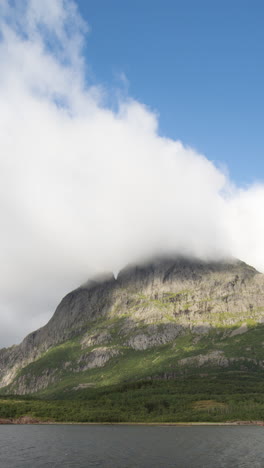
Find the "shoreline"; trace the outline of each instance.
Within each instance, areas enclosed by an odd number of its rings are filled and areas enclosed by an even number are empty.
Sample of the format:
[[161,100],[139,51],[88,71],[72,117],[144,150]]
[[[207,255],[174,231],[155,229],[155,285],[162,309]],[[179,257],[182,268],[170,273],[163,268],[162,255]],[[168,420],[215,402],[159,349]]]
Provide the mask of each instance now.
[[27,417],[23,417],[18,419],[8,419],[0,418],[0,425],[93,425],[91,426],[98,425],[107,426],[111,425],[126,426],[162,426],[166,427],[171,426],[180,427],[203,426],[264,426],[264,421],[240,421],[218,422],[74,422],[70,421],[66,422],[50,421],[46,421],[38,420],[34,418]]

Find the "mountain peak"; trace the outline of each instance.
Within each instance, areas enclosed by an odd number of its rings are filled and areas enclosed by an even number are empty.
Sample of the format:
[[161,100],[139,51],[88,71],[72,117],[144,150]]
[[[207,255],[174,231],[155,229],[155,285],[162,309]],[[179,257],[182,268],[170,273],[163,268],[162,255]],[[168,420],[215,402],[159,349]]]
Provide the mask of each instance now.
[[[176,367],[192,363],[189,359],[190,353],[181,348],[181,343],[188,341],[195,354],[201,340],[206,338],[212,347],[208,358],[201,357],[199,362],[225,363],[229,367],[239,357],[234,357],[230,360],[223,349],[222,340],[226,337],[234,339],[251,329],[246,325],[241,328],[241,323],[255,324],[257,328],[264,318],[264,276],[245,263],[233,258],[214,261],[209,261],[180,257],[168,257],[160,256],[128,266],[121,270],[116,280],[112,273],[106,273],[92,278],[86,283],[64,297],[47,325],[27,336],[20,345],[7,349],[0,350],[0,370],[1,386],[15,393],[26,393],[43,389],[60,381],[75,379],[77,373],[81,382],[96,378],[96,382],[104,382],[106,377],[111,381],[110,362],[119,362],[120,374],[113,374],[117,380],[127,373],[126,366],[130,364],[126,361],[133,352],[155,350],[159,355],[166,344],[170,358]],[[137,370],[140,354],[133,357],[135,375],[141,375],[141,371]],[[156,366],[151,361],[148,373],[157,372]]]

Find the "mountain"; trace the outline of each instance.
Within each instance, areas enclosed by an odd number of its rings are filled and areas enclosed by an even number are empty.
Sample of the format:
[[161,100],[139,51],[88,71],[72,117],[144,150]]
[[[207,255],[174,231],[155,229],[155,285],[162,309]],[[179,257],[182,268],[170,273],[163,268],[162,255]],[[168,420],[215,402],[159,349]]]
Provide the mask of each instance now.
[[110,273],[92,279],[63,298],[50,321],[43,327],[27,336],[21,344],[0,350],[0,385],[2,394],[29,394],[50,395],[77,394],[85,390],[133,382],[175,380],[191,374],[202,379],[211,373],[254,372],[263,373],[264,363],[264,275],[245,263],[234,259],[215,262],[207,262],[184,258],[170,258],[162,257],[137,265],[130,265],[123,269],[116,278]]

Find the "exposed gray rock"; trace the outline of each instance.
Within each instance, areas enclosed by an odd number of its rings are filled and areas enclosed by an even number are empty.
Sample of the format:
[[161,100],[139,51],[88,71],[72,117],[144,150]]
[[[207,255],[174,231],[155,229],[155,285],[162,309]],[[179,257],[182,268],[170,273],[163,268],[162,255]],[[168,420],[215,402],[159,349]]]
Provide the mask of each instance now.
[[85,370],[94,368],[99,367],[103,367],[112,357],[116,356],[120,353],[119,349],[118,349],[114,347],[99,347],[94,349],[90,352],[86,354],[82,355],[78,362],[79,366],[78,371],[85,371]]
[[245,323],[240,326],[240,327],[236,329],[231,332],[230,337],[237,336],[235,335],[240,335],[247,332],[248,331],[248,327],[246,323]]
[[208,364],[215,365],[223,367],[227,367],[229,362],[222,351],[213,351],[207,354],[200,354],[196,356],[185,358],[178,361],[179,366],[190,366],[188,365],[200,367]]
[[16,380],[15,383],[10,386],[10,393],[22,395],[35,392],[40,391],[46,388],[50,385],[58,381],[59,379],[58,369],[47,369],[40,375],[36,375],[32,374],[19,376]]
[[199,335],[203,335],[208,333],[212,327],[210,324],[205,322],[203,325],[193,326],[191,328],[192,332]]
[[153,325],[148,327],[146,332],[137,334],[129,339],[127,343],[129,346],[136,350],[146,350],[146,349],[158,346],[163,345],[172,341],[179,335],[182,330],[181,326],[177,326],[170,324],[161,326]]
[[73,387],[73,390],[78,390],[88,388],[94,387],[96,385],[93,383],[80,383],[82,384],[77,385],[79,386]]
[[84,348],[97,345],[106,344],[110,342],[111,338],[111,334],[107,332],[107,330],[100,331],[96,330],[93,334],[85,334],[81,341],[81,344],[83,348]]

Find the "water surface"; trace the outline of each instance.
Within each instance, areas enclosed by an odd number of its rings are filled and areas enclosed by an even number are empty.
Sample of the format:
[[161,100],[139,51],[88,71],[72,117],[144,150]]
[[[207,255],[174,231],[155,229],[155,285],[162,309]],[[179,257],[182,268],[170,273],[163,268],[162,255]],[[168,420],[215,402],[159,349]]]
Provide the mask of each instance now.
[[186,427],[166,426],[72,425],[1,425],[0,430],[0,468],[9,468],[75,467],[82,468],[96,467],[105,468],[200,468],[227,468],[264,467],[264,427],[248,426],[195,426]]

